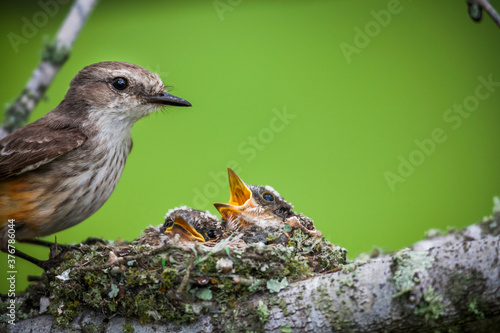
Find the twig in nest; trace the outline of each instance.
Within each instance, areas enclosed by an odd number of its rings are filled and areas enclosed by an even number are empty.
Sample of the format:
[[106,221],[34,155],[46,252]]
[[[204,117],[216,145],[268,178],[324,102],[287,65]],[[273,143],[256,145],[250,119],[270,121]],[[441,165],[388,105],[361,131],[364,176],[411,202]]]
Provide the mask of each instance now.
[[192,270],[194,266],[194,262],[196,257],[195,255],[191,255],[188,261],[186,272],[177,290],[177,294],[181,295],[183,291],[186,287],[188,283],[190,276],[191,270]]

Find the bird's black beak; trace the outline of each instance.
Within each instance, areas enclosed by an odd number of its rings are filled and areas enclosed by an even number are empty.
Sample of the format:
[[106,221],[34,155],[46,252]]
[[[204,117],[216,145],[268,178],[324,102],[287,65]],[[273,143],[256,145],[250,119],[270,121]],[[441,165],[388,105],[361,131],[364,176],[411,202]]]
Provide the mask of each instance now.
[[170,94],[166,92],[163,92],[156,95],[146,97],[146,101],[150,103],[154,103],[166,105],[177,106],[188,107],[192,106],[191,103],[183,99]]

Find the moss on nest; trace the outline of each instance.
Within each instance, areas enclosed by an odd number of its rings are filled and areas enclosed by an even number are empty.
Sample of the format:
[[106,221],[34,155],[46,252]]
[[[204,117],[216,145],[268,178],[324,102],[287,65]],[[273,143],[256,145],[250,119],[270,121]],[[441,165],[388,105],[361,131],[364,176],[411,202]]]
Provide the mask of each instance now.
[[[112,242],[105,245],[81,245],[78,250],[72,250],[64,254],[64,259],[60,266],[45,272],[38,282],[29,286],[18,311],[25,317],[37,315],[40,302],[40,297],[48,297],[50,301],[49,311],[61,325],[67,325],[84,309],[92,309],[108,315],[117,314],[129,317],[139,317],[142,323],[157,321],[172,321],[179,323],[192,321],[207,309],[216,306],[224,313],[235,307],[236,302],[248,299],[251,294],[268,290],[268,280],[291,282],[334,269],[346,263],[346,250],[335,246],[322,237],[311,237],[297,229],[292,232],[287,245],[255,243],[243,246],[231,237],[211,247],[198,244],[187,246],[175,240],[170,240],[157,247],[127,243]],[[264,303],[256,310],[260,323],[266,322],[266,308]],[[149,227],[144,233],[160,232],[158,228]],[[278,239],[279,234],[270,236]]]

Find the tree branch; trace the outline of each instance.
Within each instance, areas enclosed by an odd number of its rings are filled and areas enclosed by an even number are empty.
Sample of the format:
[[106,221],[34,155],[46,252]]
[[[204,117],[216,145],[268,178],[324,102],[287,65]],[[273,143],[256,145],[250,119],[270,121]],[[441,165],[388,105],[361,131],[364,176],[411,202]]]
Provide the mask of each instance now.
[[482,8],[486,11],[495,23],[500,27],[500,17],[496,10],[493,7],[488,0],[476,0],[478,4],[480,4]]
[[15,102],[6,109],[4,122],[0,128],[0,139],[22,126],[27,122],[29,116],[47,90],[55,76],[58,72],[69,56],[73,44],[96,3],[98,0],[76,0],[58,32],[53,42],[46,45],[42,53],[42,61],[33,73],[20,95]]
[[[136,332],[145,332],[155,327],[165,331],[178,331],[182,330],[202,332],[232,331],[299,332],[357,332],[390,331],[418,332],[439,328],[452,328],[469,322],[473,331],[488,332],[500,327],[500,235],[500,213],[493,218],[447,235],[435,236],[428,241],[416,243],[412,249],[426,249],[419,251],[407,249],[366,262],[345,265],[342,271],[324,274],[296,282],[278,293],[259,293],[237,301],[233,307],[222,308],[214,302],[200,301],[192,305],[196,320],[186,324],[165,323],[141,324],[138,319],[116,316],[109,318],[99,312],[90,311],[79,314],[70,324],[69,328],[79,331],[92,328],[108,332],[134,328]],[[42,325],[51,332],[60,329],[53,317],[43,315],[38,317],[19,322],[10,328],[12,332],[23,332]],[[428,247],[432,239],[441,246]]]
[[500,27],[500,17],[496,10],[494,8],[490,3],[489,0],[468,0],[469,12],[469,14],[474,21],[479,22],[481,19],[481,10],[484,9],[489,15],[496,24]]

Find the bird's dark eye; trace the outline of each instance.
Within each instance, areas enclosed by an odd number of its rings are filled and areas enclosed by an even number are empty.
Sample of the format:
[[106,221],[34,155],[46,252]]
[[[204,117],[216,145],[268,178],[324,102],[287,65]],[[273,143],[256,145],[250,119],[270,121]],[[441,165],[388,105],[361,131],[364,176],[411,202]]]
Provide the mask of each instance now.
[[128,86],[128,82],[125,78],[119,77],[117,78],[115,78],[112,83],[113,87],[118,90],[123,90],[127,88]]
[[207,232],[207,236],[211,239],[212,239],[216,238],[216,234],[214,230],[210,230]]
[[163,227],[168,228],[173,226],[174,222],[175,221],[171,218],[169,217],[168,216],[165,220]]
[[270,202],[274,201],[274,195],[270,194],[272,193],[266,192],[262,194],[262,197],[265,201]]

